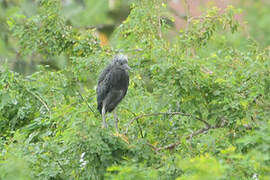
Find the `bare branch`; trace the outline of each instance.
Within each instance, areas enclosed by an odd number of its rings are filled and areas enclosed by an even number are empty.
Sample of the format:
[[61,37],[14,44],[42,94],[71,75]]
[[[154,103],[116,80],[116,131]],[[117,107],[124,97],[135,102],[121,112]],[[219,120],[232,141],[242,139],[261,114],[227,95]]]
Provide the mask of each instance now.
[[[153,116],[166,115],[179,115],[183,116],[192,117],[204,123],[205,125],[205,127],[198,130],[185,137],[187,140],[191,140],[194,137],[203,133],[205,133],[212,129],[222,128],[226,126],[226,122],[225,118],[221,118],[221,121],[215,125],[214,126],[210,125],[207,121],[197,117],[191,114],[188,114],[180,112],[160,112],[158,113],[142,114],[133,118],[129,123],[127,126],[127,128],[125,134],[127,134],[129,128],[134,121],[137,121],[138,124],[138,119],[145,117]],[[178,146],[181,142],[180,141],[167,145],[166,146],[157,148],[150,144],[147,144],[157,152],[162,150],[171,149],[169,150],[173,149]]]
[[196,119],[202,122],[207,126],[205,127],[209,127],[208,128],[212,126],[207,122],[207,121],[200,118],[195,117]]
[[152,149],[156,151],[157,150],[156,147],[149,143],[145,144],[147,145],[152,148]]
[[95,117],[97,117],[95,111],[93,109],[83,96],[80,92],[81,91],[77,90],[78,93],[81,98],[87,105],[90,110],[91,110]]
[[115,50],[115,52],[133,52],[135,51],[139,52],[144,50],[140,48],[135,48],[137,49],[133,49],[121,50]]
[[172,150],[173,149],[181,143],[179,140],[178,142],[167,145],[163,147],[160,147],[155,149],[156,151],[157,152],[163,150]]
[[188,140],[192,139],[193,137],[208,131],[210,129],[212,129],[212,127],[205,127],[203,128],[198,130],[192,133],[188,136],[185,138]]
[[[179,140],[178,142],[167,145],[162,147],[156,148],[156,151],[167,150],[167,149],[171,150],[178,146],[181,142]],[[188,140],[192,138],[193,137],[208,131],[208,130],[212,128],[207,128],[205,127],[193,133],[192,134],[187,136],[186,139]]]
[[[226,126],[225,120],[224,118],[220,119],[222,120],[220,124],[216,124],[215,126],[207,126],[196,131],[192,133],[186,137],[187,140],[191,140],[194,137],[200,134],[208,132],[211,128],[212,129],[222,128]],[[178,146],[181,142],[179,140],[178,142],[167,145],[163,147],[157,148],[156,147],[156,151],[159,151],[169,149],[173,149]]]
[[183,116],[192,117],[202,122],[207,126],[205,127],[211,127],[211,125],[206,121],[191,114],[188,114],[180,112],[158,112],[160,113],[156,113],[144,114],[140,115],[132,119],[127,126],[127,128],[125,134],[127,134],[129,128],[133,122],[144,117],[154,116],[165,115],[179,115]]
[[209,16],[203,17],[199,16],[197,17],[191,17],[186,21],[189,23],[193,21],[194,20],[199,20],[203,21],[207,19],[215,20],[216,19],[220,17],[218,16],[211,16],[207,17]]

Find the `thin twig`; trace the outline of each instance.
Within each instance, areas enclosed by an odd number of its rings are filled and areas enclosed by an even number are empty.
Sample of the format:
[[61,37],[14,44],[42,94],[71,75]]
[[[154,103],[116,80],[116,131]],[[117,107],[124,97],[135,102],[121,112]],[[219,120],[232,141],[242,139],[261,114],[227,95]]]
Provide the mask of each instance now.
[[144,114],[140,115],[132,119],[127,126],[127,128],[125,133],[126,135],[130,126],[133,122],[138,120],[139,119],[145,117],[153,116],[166,115],[178,115],[190,117],[193,117],[198,120],[202,122],[208,127],[212,126],[206,121],[191,114],[188,114],[180,112],[158,112],[160,113],[156,113]]
[[189,23],[193,21],[194,20],[201,20],[212,19],[216,19],[220,16],[208,16],[204,17],[199,16],[195,17],[191,17],[186,21]]
[[144,137],[142,131],[142,129],[138,120],[138,118],[136,121],[139,128],[140,134],[143,139]]
[[168,150],[169,148],[169,150],[173,149],[181,143],[180,141],[178,142],[164,146],[165,147],[156,148],[155,151],[157,152],[163,150]]
[[138,51],[139,52],[144,50],[140,48],[135,48],[137,49],[133,49],[121,50],[113,50],[116,52],[129,52]]
[[45,101],[39,96],[26,88],[25,89],[26,91],[32,95],[42,103],[48,112],[51,119],[51,113],[50,109]]
[[[188,0],[184,0],[186,14],[187,20],[188,23],[191,15],[190,9],[190,6],[188,2]],[[190,24],[187,24],[187,29],[189,25]]]
[[16,80],[17,84],[21,86],[23,88],[29,93],[42,103],[44,107],[45,107],[49,114],[50,120],[51,118],[51,112],[49,107],[45,100],[40,96],[36,94],[28,89],[24,85],[20,84],[21,83],[17,81],[19,80]]
[[[187,33],[189,30],[190,24],[190,20],[189,20],[191,15],[190,11],[190,7],[188,1],[189,0],[184,0],[184,3],[187,20],[186,31]],[[187,48],[186,51],[186,56],[189,56],[190,52],[190,48]]]
[[146,143],[147,145],[156,151],[156,147],[149,143]]
[[93,109],[83,96],[78,89],[77,91],[82,100],[86,103],[88,107],[92,112],[97,119],[97,117],[95,111]]
[[[64,168],[61,164],[58,159],[55,159],[50,156],[49,157],[50,159],[56,161],[61,170],[62,170],[65,175],[66,173],[66,172]],[[50,150],[47,151],[51,152],[54,156],[56,153]]]
[[[207,121],[197,117],[195,117],[196,119],[202,122],[207,126],[205,127],[211,127],[211,126]],[[192,116],[192,115],[191,114],[191,116]]]
[[65,170],[58,160],[56,160],[57,163],[62,170],[64,174],[66,174]]
[[99,24],[97,25],[90,26],[84,27],[79,27],[83,29],[83,28],[86,29],[101,29],[109,27],[114,27],[114,25],[112,24]]
[[159,15],[158,17],[158,26],[159,24],[158,30],[159,34],[159,38],[162,39],[162,32],[161,19]]

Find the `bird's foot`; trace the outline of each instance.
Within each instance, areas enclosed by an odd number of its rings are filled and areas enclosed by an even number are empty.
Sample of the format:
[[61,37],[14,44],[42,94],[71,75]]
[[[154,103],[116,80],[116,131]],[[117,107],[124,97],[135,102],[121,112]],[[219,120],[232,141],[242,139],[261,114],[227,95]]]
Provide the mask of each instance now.
[[108,128],[108,127],[107,123],[103,123],[102,128]]
[[120,133],[118,127],[116,125],[116,133]]

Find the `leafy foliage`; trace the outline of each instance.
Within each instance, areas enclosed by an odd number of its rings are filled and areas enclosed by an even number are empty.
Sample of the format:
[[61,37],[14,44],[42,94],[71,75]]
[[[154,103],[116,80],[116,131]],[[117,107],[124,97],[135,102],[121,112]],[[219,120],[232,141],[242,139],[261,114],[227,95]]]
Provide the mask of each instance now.
[[96,39],[90,32],[84,34],[74,31],[71,26],[64,25],[64,20],[60,16],[60,9],[59,1],[55,0],[53,1],[40,1],[40,7],[38,10],[38,15],[32,17],[27,19],[24,15],[19,15],[14,19],[8,21],[9,26],[14,35],[19,38],[19,42],[23,53],[34,52],[36,51],[44,55],[59,55],[63,52],[65,52],[69,55],[75,55],[78,57],[84,57],[90,54],[98,48],[97,44]]
[[[46,58],[63,55],[69,60],[65,68],[55,71],[46,66],[40,66],[38,71],[28,76],[21,75],[10,70],[7,65],[0,70],[0,179],[153,179],[266,179],[270,177],[269,100],[270,79],[269,66],[269,49],[263,49],[254,41],[245,37],[240,33],[242,29],[233,17],[240,11],[230,5],[222,14],[218,8],[214,7],[201,16],[187,19],[188,27],[174,36],[172,41],[169,37],[171,27],[166,24],[164,17],[171,18],[164,0],[134,1],[129,16],[115,31],[112,38],[114,48],[101,46],[94,30],[80,30],[68,25],[60,13],[60,1],[54,0],[46,1],[40,0],[37,13],[29,17],[18,13],[7,21],[10,31],[19,45],[20,54],[27,56],[33,54]],[[119,106],[118,112],[120,116],[120,133],[115,133],[111,120],[109,129],[101,129],[101,118],[96,109],[95,92],[95,84],[99,73],[111,57],[119,51],[130,55],[131,81],[127,97]],[[240,38],[243,42],[237,43]]]

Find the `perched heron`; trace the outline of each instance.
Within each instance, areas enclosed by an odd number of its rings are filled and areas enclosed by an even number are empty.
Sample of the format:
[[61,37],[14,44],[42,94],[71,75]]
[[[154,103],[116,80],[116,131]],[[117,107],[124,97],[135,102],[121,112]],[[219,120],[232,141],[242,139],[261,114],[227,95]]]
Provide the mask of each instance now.
[[[105,114],[108,112],[112,112],[125,96],[129,85],[129,77],[128,70],[130,70],[130,67],[128,65],[128,61],[127,56],[121,54],[115,56],[110,64],[104,69],[99,78],[98,83],[97,90],[96,88],[97,94],[97,101],[98,107],[97,107],[102,116],[103,123],[103,127],[107,127],[106,119]],[[117,112],[114,112],[115,124],[115,126],[118,132],[118,119],[116,113]]]

